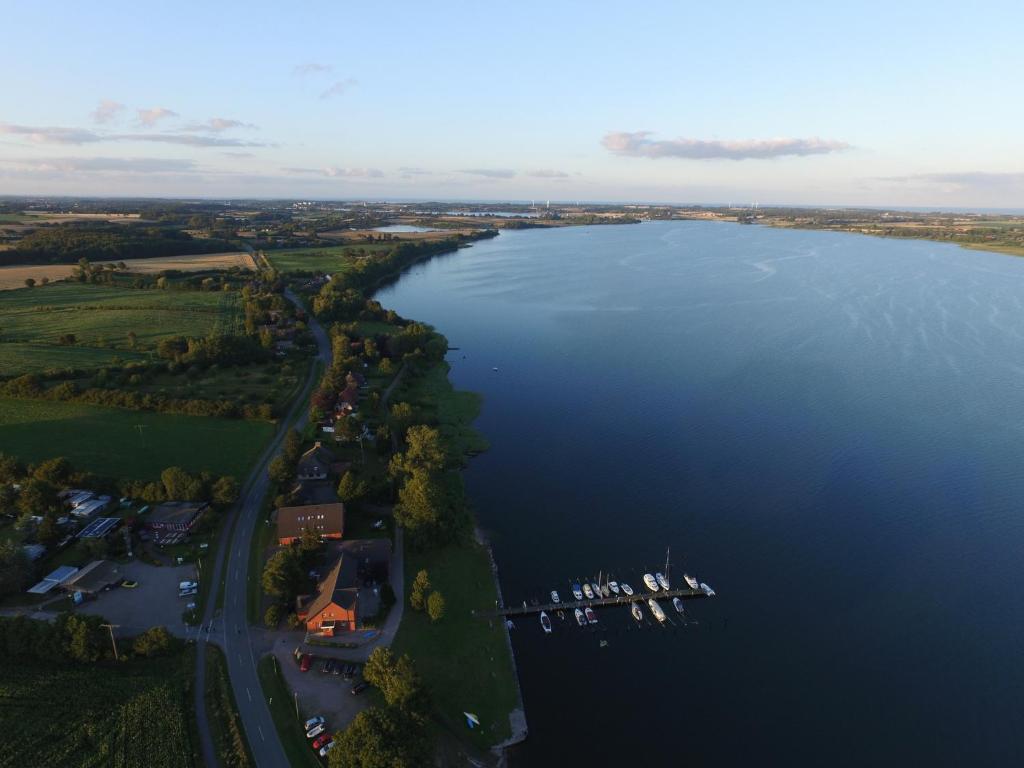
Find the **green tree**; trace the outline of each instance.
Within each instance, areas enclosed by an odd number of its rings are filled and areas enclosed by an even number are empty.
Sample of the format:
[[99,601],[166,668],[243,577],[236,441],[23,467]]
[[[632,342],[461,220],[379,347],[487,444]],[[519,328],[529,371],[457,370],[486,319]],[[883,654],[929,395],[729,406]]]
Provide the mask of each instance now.
[[368,491],[367,483],[363,480],[359,479],[355,472],[348,470],[342,477],[337,489],[338,496],[345,504],[353,504],[365,497]]
[[287,547],[275,553],[266,563],[262,576],[262,584],[265,591],[283,602],[291,602],[302,587],[305,580],[305,576],[298,550],[291,547]]
[[264,615],[264,623],[268,628],[275,629],[277,628],[281,621],[283,616],[283,610],[280,604],[274,604],[269,606]]
[[34,278],[25,278],[24,283],[28,288],[32,288],[35,286],[36,282]]
[[12,541],[0,541],[0,595],[12,594],[20,591],[25,585],[31,573],[30,563],[19,545]]
[[399,493],[399,499],[394,511],[396,522],[408,530],[413,537],[421,541],[429,537],[439,526],[445,502],[443,489],[434,476],[426,472],[414,472],[404,483]]
[[213,485],[211,489],[211,501],[217,504],[226,505],[233,504],[239,498],[239,487],[237,482],[233,476],[226,475],[219,478]]
[[433,591],[427,600],[427,612],[432,622],[436,622],[441,620],[445,614],[445,602],[442,594],[438,591]]
[[148,657],[157,656],[167,652],[172,646],[173,638],[165,627],[157,626],[147,630],[135,638],[132,645],[132,649],[135,654]]
[[193,476],[180,467],[170,467],[161,472],[161,479],[167,498],[174,500],[192,501],[201,499],[203,495],[203,483],[201,479]]
[[85,662],[97,661],[102,655],[102,641],[98,625],[102,620],[95,616],[85,617],[72,615],[67,618],[64,627],[66,638],[68,655],[75,660]]
[[35,466],[32,475],[36,479],[44,481],[54,485],[59,485],[67,482],[73,470],[71,463],[67,458],[61,457],[46,460]]
[[371,707],[358,713],[350,725],[336,736],[335,747],[329,753],[329,768],[417,768],[432,764],[433,758],[433,738],[426,728],[412,721],[396,708]]
[[393,405],[390,410],[390,417],[389,419],[392,430],[400,437],[404,436],[405,432],[414,423],[415,415],[412,406],[406,402],[400,402]]
[[426,603],[426,596],[427,592],[430,588],[429,576],[427,570],[423,569],[418,572],[412,585],[410,597],[410,604],[413,609],[419,611],[424,610]]
[[56,523],[56,514],[52,512],[48,512],[40,523],[36,531],[36,537],[39,543],[49,547],[56,543],[61,537],[61,533]]
[[17,505],[18,509],[22,514],[43,515],[48,511],[59,511],[59,501],[57,487],[45,480],[33,478],[22,484],[18,498]]
[[403,474],[410,475],[417,471],[432,472],[439,472],[445,465],[445,454],[440,434],[437,429],[424,425],[417,425],[409,428],[405,435],[406,449],[404,453],[397,454],[391,459],[389,470],[394,477]]
[[363,670],[363,675],[366,681],[378,688],[389,706],[398,708],[416,719],[424,718],[428,711],[428,703],[422,681],[415,669],[412,660],[406,655],[396,658],[390,648],[378,647],[371,653]]
[[292,468],[283,456],[277,456],[272,460],[268,466],[268,476],[270,480],[280,487],[286,486],[293,477],[293,472]]
[[15,482],[19,479],[24,476],[25,471],[23,466],[17,458],[6,454],[0,453],[0,483],[7,484]]
[[318,533],[311,526],[303,529],[299,542],[299,549],[308,563],[312,555],[320,551],[322,547],[322,542]]
[[302,454],[302,448],[303,442],[302,437],[297,430],[293,429],[288,431],[283,442],[281,455],[289,465],[293,465],[297,463]]

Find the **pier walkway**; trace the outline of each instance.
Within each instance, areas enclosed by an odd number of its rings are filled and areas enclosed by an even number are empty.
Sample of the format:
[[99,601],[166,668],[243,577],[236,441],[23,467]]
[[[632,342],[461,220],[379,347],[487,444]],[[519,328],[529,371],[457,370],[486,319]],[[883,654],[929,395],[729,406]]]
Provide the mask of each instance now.
[[593,608],[616,605],[624,605],[634,602],[645,602],[650,598],[670,600],[675,597],[685,600],[701,599],[709,597],[702,590],[685,588],[681,589],[660,590],[656,593],[647,591],[630,596],[623,594],[610,596],[606,598],[598,598],[532,605],[524,605],[516,607],[503,607],[485,611],[474,611],[472,615],[483,618],[522,615],[563,610],[572,611],[577,608]]

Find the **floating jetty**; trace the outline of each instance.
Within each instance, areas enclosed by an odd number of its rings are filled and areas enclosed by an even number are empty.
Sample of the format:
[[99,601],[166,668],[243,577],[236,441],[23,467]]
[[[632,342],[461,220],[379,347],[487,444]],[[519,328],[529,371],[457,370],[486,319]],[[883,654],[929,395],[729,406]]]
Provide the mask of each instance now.
[[661,590],[654,592],[636,593],[630,597],[624,594],[602,598],[586,599],[579,601],[518,606],[514,607],[500,607],[492,610],[474,611],[473,615],[481,618],[506,617],[521,615],[538,614],[543,611],[552,612],[560,609],[570,611],[576,608],[583,609],[587,607],[595,608],[641,602],[645,604],[649,598],[670,600],[675,597],[685,600],[705,599],[709,597],[704,591],[686,588],[682,589]]

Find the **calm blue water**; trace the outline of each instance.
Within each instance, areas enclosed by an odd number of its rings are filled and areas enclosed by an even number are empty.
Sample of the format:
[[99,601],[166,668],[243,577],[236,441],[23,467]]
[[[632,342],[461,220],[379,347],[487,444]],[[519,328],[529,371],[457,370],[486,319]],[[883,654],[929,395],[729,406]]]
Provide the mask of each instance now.
[[454,383],[486,397],[478,425],[493,447],[471,463],[466,480],[481,523],[492,536],[508,603],[567,588],[570,577],[609,570],[639,587],[638,571],[660,563],[669,544],[676,572],[694,571],[718,590],[718,600],[689,603],[696,626],[636,629],[625,610],[604,610],[597,634],[557,622],[553,636],[543,636],[535,620],[521,621],[514,635],[531,734],[513,756],[513,765],[1021,765],[1024,748],[1024,260],[931,243],[699,222],[513,231],[418,267],[378,297],[387,307],[438,326],[461,351],[450,354]]

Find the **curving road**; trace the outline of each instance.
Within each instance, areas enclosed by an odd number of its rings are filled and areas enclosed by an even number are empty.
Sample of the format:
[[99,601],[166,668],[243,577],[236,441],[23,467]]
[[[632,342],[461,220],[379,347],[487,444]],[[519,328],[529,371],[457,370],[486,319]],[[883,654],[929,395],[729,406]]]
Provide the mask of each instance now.
[[[249,557],[252,539],[259,520],[263,502],[270,485],[266,468],[280,450],[288,427],[304,427],[308,418],[307,401],[317,377],[317,368],[314,364],[302,390],[272,441],[249,476],[233,515],[224,530],[231,532],[218,549],[215,567],[210,575],[212,591],[203,616],[203,628],[197,641],[196,686],[196,709],[204,757],[209,768],[219,765],[205,713],[205,643],[214,641],[224,649],[231,683],[240,717],[257,767],[273,768],[287,766],[288,762],[260,685],[246,612]],[[318,346],[317,359],[330,366],[331,346],[327,334],[310,314],[308,324]],[[216,589],[224,575],[224,614],[216,616]],[[284,294],[292,303],[299,305],[298,299],[289,289]]]

